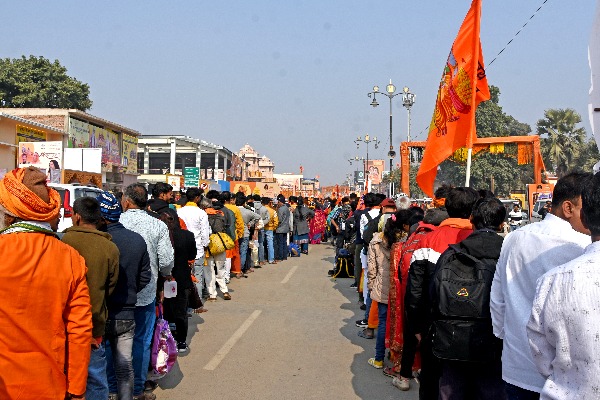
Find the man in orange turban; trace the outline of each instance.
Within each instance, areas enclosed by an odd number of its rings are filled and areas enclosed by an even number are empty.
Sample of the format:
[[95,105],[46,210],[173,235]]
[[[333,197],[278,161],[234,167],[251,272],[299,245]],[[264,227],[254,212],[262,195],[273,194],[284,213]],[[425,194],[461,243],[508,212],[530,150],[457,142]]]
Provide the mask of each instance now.
[[0,183],[0,274],[7,284],[0,286],[0,319],[2,325],[0,336],[0,399],[26,398],[63,400],[67,398],[82,398],[85,391],[92,336],[91,308],[86,278],[85,261],[76,250],[60,241],[51,229],[51,225],[59,216],[61,199],[56,191],[46,186],[46,175],[36,167],[8,171]]

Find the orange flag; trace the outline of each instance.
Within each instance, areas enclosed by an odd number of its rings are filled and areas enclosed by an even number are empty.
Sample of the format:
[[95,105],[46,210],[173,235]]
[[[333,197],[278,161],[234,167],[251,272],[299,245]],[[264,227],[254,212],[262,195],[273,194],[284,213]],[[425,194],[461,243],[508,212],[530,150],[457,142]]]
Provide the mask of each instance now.
[[485,72],[480,37],[481,0],[473,0],[470,8],[462,24],[452,47],[443,71],[423,158],[416,179],[417,183],[428,196],[433,197],[433,189],[438,166],[458,149],[462,147],[472,148],[473,142],[476,137],[475,112],[479,103],[490,98],[489,89]]

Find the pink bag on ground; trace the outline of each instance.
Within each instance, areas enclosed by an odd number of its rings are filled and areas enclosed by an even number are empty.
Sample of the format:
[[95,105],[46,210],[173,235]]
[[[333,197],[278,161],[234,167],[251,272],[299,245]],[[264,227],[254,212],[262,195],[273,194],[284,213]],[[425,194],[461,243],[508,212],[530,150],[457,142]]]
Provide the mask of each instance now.
[[151,351],[151,361],[152,371],[149,378],[153,380],[162,378],[171,370],[177,359],[177,347],[176,342],[170,330],[168,322],[163,317],[162,303],[158,307],[158,316],[155,327]]

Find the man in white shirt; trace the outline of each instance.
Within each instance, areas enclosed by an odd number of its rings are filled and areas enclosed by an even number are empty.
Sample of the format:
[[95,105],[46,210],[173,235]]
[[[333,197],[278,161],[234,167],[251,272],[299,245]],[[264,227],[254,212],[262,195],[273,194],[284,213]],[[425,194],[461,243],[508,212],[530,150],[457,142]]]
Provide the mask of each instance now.
[[197,188],[191,188],[186,191],[187,202],[184,207],[179,208],[177,211],[179,218],[185,222],[187,230],[193,233],[195,238],[197,250],[197,254],[194,266],[194,275],[198,281],[196,285],[199,294],[202,294],[202,290],[204,285],[204,249],[209,243],[209,237],[211,232],[208,217],[205,211],[198,206],[202,193],[201,189]]
[[592,175],[588,173],[571,173],[560,179],[554,189],[552,204],[552,212],[541,222],[530,224],[509,234],[504,241],[492,285],[490,307],[492,317],[494,334],[503,341],[502,368],[502,377],[506,384],[507,399],[538,399],[546,380],[538,371],[533,361],[529,346],[526,329],[533,303],[537,279],[550,270],[579,257],[590,242],[589,232],[582,224],[580,214],[582,205],[581,198],[582,191],[589,183]]
[[600,374],[600,323],[599,317],[600,302],[600,174],[593,177],[593,184],[587,188],[582,195],[582,222],[591,232],[592,245],[587,246],[583,255],[568,263],[552,270],[539,279],[533,307],[527,330],[532,355],[539,372],[545,377],[546,381],[541,393],[541,398],[562,399],[577,399],[598,398],[598,378]]

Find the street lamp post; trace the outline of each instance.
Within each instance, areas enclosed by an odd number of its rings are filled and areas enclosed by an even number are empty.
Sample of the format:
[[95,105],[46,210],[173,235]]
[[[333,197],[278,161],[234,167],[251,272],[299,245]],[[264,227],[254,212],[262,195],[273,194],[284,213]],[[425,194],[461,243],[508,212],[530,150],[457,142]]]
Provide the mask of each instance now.
[[369,143],[373,142],[375,147],[375,149],[377,149],[380,142],[377,138],[378,137],[373,137],[371,138],[369,134],[366,134],[364,138],[361,138],[361,136],[358,136],[356,140],[353,141],[357,144],[357,148],[358,148],[361,141],[367,145],[366,158],[366,163],[364,168],[365,184],[365,189],[368,189],[369,175],[367,170],[369,166],[368,167],[369,159]]
[[[407,141],[410,142],[411,140],[411,108],[415,101],[415,94],[411,93],[408,87],[403,87],[403,106],[407,109],[408,119]],[[409,154],[409,162],[412,162],[412,147]]]
[[[357,162],[359,161],[363,161],[364,164],[364,157],[359,157],[358,155],[353,158],[347,159],[351,166],[355,160]],[[358,191],[358,183],[359,183],[356,176],[356,172],[358,172],[358,163],[355,172],[353,182],[354,180],[354,186],[356,191]],[[363,180],[364,178],[364,171],[363,173]]]
[[[392,99],[402,93],[395,93],[396,87],[392,84],[392,80],[390,78],[390,83],[386,87],[386,93],[380,92],[378,86],[373,86],[373,91],[368,93],[368,97],[373,99],[370,105],[376,108],[379,104],[376,100],[376,95],[380,94],[388,97],[390,101],[389,124],[389,150],[388,154],[389,160],[389,170],[391,175],[393,167],[393,160],[396,155],[394,148],[392,134]],[[390,198],[394,193],[393,182],[390,182]]]

